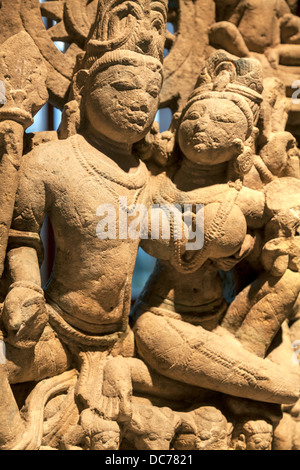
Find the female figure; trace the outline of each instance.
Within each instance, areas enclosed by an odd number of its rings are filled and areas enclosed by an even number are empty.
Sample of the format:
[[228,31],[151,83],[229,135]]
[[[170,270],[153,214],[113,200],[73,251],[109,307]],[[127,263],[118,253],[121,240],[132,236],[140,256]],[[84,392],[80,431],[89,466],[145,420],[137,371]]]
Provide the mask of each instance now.
[[[251,159],[246,144],[252,133],[259,106],[261,85],[257,62],[245,59],[235,61],[222,53],[217,53],[209,62],[180,118],[177,136],[182,158],[177,166],[160,175],[161,186],[154,191],[154,201],[204,203],[204,247],[196,252],[187,252],[183,243],[174,242],[174,250],[164,250],[164,258],[158,241],[158,247],[143,240],[144,249],[154,256],[159,251],[159,262],[135,308],[135,335],[138,352],[145,362],[163,375],[181,382],[241,397],[274,403],[295,402],[298,394],[297,376],[255,355],[255,345],[263,358],[281,323],[296,300],[300,288],[298,274],[289,271],[280,280],[268,276],[254,292],[251,305],[247,305],[250,324],[258,320],[262,311],[269,312],[273,318],[274,312],[270,312],[269,295],[275,296],[275,319],[269,323],[261,322],[264,327],[253,339],[249,353],[224,327],[220,327],[227,309],[222,293],[223,288],[219,269],[229,270],[251,251],[253,241],[247,234],[247,228],[257,228],[264,225],[266,219],[264,194],[244,188],[238,183],[227,182],[237,173],[241,175],[251,168]],[[288,284],[289,288],[287,297],[280,294]],[[241,342],[247,344],[247,338],[242,337]]]

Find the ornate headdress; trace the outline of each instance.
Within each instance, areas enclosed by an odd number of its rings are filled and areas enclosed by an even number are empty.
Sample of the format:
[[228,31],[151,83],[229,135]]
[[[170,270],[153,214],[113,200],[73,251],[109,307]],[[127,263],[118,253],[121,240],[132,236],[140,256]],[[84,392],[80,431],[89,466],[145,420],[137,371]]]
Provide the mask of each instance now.
[[85,61],[86,68],[88,68],[105,54],[122,50],[132,51],[145,56],[150,56],[162,62],[167,19],[167,0],[99,0],[97,18],[95,24],[87,41]]

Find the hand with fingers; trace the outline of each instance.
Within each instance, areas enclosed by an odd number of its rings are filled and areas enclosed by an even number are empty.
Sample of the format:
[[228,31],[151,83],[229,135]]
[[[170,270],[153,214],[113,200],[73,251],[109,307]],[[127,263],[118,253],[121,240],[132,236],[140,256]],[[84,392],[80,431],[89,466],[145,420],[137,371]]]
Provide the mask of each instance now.
[[7,342],[16,347],[22,349],[26,349],[34,347],[39,340],[48,321],[48,314],[46,308],[46,303],[43,290],[38,286],[33,283],[16,283],[11,286],[3,306],[2,318],[3,324],[7,334]]

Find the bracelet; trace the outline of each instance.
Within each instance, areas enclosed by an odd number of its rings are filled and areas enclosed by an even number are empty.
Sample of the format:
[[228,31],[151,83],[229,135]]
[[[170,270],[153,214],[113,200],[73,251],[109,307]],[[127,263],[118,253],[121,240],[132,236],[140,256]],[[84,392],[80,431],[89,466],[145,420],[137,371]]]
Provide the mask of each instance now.
[[12,289],[20,287],[30,289],[35,291],[43,295],[44,295],[44,293],[43,289],[36,284],[32,282],[23,281],[19,281],[10,285],[9,289],[9,293]]

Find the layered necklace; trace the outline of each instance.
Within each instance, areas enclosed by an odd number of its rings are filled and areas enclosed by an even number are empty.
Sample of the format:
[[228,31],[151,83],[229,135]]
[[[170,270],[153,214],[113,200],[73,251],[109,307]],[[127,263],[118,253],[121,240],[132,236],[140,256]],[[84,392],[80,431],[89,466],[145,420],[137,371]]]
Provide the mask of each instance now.
[[[134,206],[145,189],[148,183],[149,175],[147,167],[140,161],[137,171],[133,174],[128,175],[123,172],[116,169],[103,160],[100,160],[99,155],[101,155],[101,151],[95,151],[90,144],[88,148],[83,148],[83,137],[76,135],[70,138],[71,140],[73,149],[78,161],[87,174],[91,176],[102,185],[103,182],[120,207],[127,212],[131,212],[129,208],[125,206],[120,197],[120,193],[113,187],[116,185],[131,191],[135,191],[130,206]],[[99,165],[106,167],[106,170],[101,169]]]

